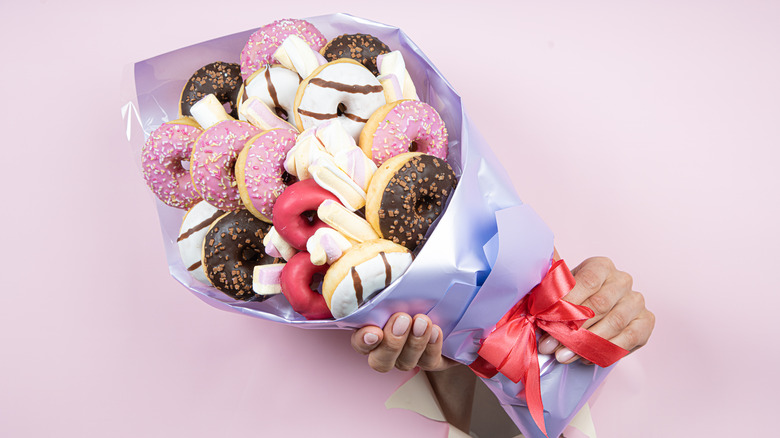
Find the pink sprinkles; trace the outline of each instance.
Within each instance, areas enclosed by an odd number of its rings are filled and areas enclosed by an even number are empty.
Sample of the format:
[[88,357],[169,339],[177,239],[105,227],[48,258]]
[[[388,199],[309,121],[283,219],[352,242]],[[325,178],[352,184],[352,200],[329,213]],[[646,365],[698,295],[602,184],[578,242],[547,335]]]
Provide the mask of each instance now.
[[235,177],[234,166],[238,156],[249,138],[260,133],[261,130],[246,122],[231,120],[221,122],[205,131],[197,140],[193,149],[190,171],[195,188],[200,192],[204,199],[212,205],[222,210],[238,210],[243,208]]
[[252,205],[257,211],[268,219],[272,219],[273,207],[277,198],[287,187],[283,180],[285,170],[283,166],[287,153],[296,143],[297,133],[287,129],[277,129],[266,132],[251,144],[247,153],[245,168],[245,188],[251,200]]
[[159,199],[167,205],[177,208],[188,209],[200,200],[200,196],[193,186],[189,173],[182,165],[182,161],[190,160],[190,156],[194,143],[203,130],[193,126],[183,124],[165,123],[152,132],[146,141],[142,151],[142,168],[147,184]]
[[297,35],[310,45],[313,50],[318,52],[327,42],[323,34],[308,21],[296,19],[281,19],[273,22],[262,27],[250,36],[240,55],[242,77],[245,81],[253,73],[266,64],[279,64],[273,57],[273,54],[288,36]]
[[394,107],[379,124],[373,136],[372,145],[372,160],[378,166],[391,157],[410,151],[427,153],[441,159],[446,160],[448,148],[448,137],[446,127],[438,112],[432,106],[420,101],[404,101]]

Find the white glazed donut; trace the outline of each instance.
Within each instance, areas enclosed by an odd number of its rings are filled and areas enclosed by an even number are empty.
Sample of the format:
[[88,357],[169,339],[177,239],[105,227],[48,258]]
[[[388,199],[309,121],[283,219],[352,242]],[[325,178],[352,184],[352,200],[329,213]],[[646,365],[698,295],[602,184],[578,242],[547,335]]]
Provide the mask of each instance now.
[[270,108],[282,119],[293,124],[294,101],[301,79],[297,73],[280,65],[271,65],[262,68],[255,72],[239,90],[237,106],[241,120],[247,120],[241,113],[241,107],[245,101],[252,97],[257,97]]
[[364,126],[374,111],[386,103],[383,87],[370,70],[352,59],[342,58],[320,66],[299,85],[295,101],[295,123],[300,131],[319,124],[326,120],[338,118],[348,133],[357,140]]
[[380,239],[366,242],[356,245],[349,249],[335,262],[330,266],[323,280],[322,294],[335,319],[347,316],[357,310],[362,303],[388,286],[405,272],[412,262],[412,256],[406,248],[402,246],[389,241]]
[[207,232],[213,222],[225,213],[205,201],[201,201],[196,204],[188,211],[183,220],[177,241],[180,254],[185,267],[196,280],[205,284],[211,284],[204,272],[201,259],[204,239]]

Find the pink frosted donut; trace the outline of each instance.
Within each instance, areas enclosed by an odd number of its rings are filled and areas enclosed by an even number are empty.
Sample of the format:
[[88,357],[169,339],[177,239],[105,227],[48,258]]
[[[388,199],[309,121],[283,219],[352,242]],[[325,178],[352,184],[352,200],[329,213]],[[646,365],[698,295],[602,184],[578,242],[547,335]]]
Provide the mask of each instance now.
[[255,127],[247,122],[231,120],[226,120],[216,124],[205,131],[199,136],[193,148],[190,164],[190,172],[194,186],[205,200],[215,207],[224,211],[243,209],[235,177],[234,167],[239,154],[249,138],[260,133],[260,129]]
[[297,132],[289,129],[273,129],[262,133],[248,140],[236,163],[235,170],[236,178],[242,202],[253,215],[266,222],[272,222],[273,207],[277,198],[286,188],[284,163],[287,153],[296,144]]
[[446,160],[448,148],[448,139],[446,127],[438,112],[431,106],[421,101],[409,100],[399,100],[385,105],[372,114],[361,133],[359,140],[359,145],[365,154],[378,166],[388,159],[405,152],[421,152]]
[[193,122],[183,119],[179,119],[163,124],[152,132],[146,141],[142,151],[142,168],[147,184],[159,199],[166,204],[174,208],[188,209],[200,200],[200,196],[193,186],[189,173],[182,165],[182,161],[189,161],[193,146],[197,138],[203,131]]
[[307,179],[290,185],[278,198],[275,204],[273,213],[273,224],[276,231],[289,245],[300,250],[306,250],[307,241],[319,228],[328,227],[317,215],[317,209],[324,200],[340,201],[333,194],[319,186],[314,179]]
[[305,20],[293,19],[282,19],[263,26],[250,36],[240,55],[242,78],[245,80],[253,73],[264,65],[269,64],[279,64],[272,56],[290,34],[298,36],[308,43],[314,51],[318,51],[328,42],[322,33],[313,25]]

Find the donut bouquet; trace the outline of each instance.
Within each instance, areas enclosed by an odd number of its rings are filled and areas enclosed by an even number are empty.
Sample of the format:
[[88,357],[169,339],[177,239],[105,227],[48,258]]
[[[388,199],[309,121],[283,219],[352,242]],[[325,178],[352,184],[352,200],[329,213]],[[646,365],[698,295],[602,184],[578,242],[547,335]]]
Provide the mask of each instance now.
[[419,49],[400,29],[341,14],[304,19],[281,19],[255,29],[200,43],[134,64],[135,108],[145,139],[140,149],[142,172],[156,199],[171,273],[180,283],[215,307],[300,327],[353,329],[368,324],[382,326],[394,312],[425,313],[443,329],[443,354],[476,369],[526,436],[557,436],[604,378],[610,368],[564,365],[533,352],[530,379],[505,365],[525,339],[515,336],[501,342],[507,354],[498,359],[482,345],[494,345],[501,326],[525,320],[517,309],[554,273],[552,233],[530,207],[520,201],[508,176],[466,116],[458,95]]

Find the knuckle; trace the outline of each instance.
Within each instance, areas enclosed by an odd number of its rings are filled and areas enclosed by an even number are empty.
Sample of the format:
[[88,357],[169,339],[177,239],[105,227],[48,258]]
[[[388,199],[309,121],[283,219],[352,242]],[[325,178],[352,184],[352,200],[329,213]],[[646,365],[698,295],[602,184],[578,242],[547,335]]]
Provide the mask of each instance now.
[[649,311],[646,311],[647,315],[647,318],[649,323],[650,331],[652,331],[655,326],[656,321],[656,317],[655,314]]
[[370,367],[374,370],[381,373],[387,373],[392,369],[392,365],[384,361],[382,361],[377,358],[373,356],[369,356],[368,362]]
[[613,333],[619,333],[625,329],[629,325],[631,321],[624,314],[620,313],[614,313],[610,314],[606,321]]
[[640,345],[641,342],[640,335],[636,328],[632,326],[627,326],[623,331],[623,335],[629,347],[627,348],[630,350]]
[[604,294],[594,294],[587,299],[585,305],[590,308],[598,315],[603,315],[607,313],[614,306],[609,298],[609,297]]
[[622,271],[616,271],[615,276],[617,283],[621,286],[623,290],[631,291],[633,284],[633,277],[626,272]]
[[640,293],[635,291],[632,293],[632,297],[638,309],[645,309],[646,305],[644,296]]
[[599,289],[601,285],[600,277],[594,270],[590,269],[582,269],[578,274],[576,281],[582,285],[586,289],[590,291],[595,291]]
[[402,360],[398,360],[395,365],[395,367],[401,371],[409,371],[413,369],[413,368],[417,365],[410,362],[411,361]]
[[611,259],[607,257],[600,256],[589,259],[591,263],[603,269],[610,270],[614,270],[615,266]]
[[423,355],[418,362],[417,366],[424,370],[431,370],[435,367],[436,363],[435,359],[428,357],[424,356]]

